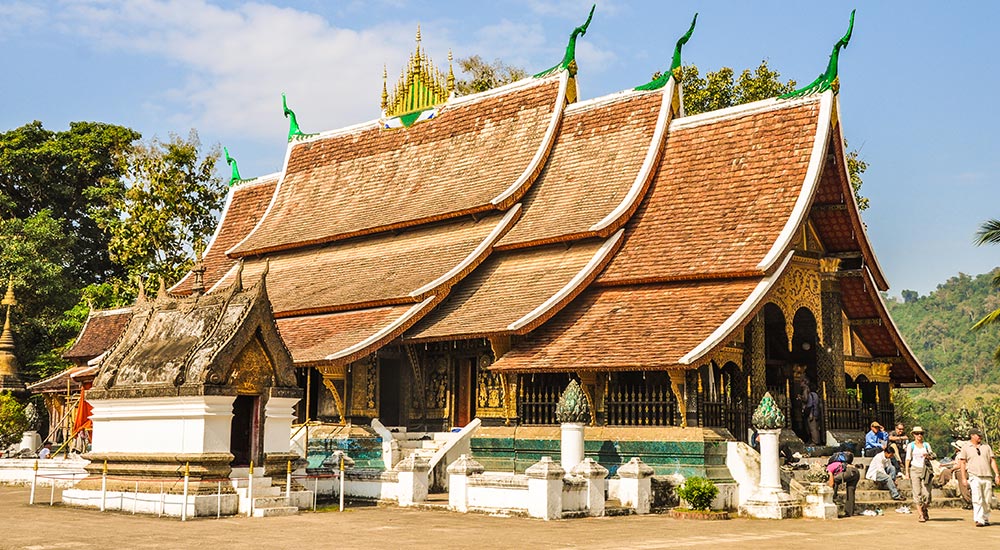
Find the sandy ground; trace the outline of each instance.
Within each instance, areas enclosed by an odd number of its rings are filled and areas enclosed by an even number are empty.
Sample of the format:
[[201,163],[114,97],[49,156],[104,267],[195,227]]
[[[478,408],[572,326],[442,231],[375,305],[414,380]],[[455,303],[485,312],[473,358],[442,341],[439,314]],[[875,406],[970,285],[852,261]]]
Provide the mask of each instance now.
[[995,526],[975,528],[969,511],[958,509],[934,509],[930,523],[918,524],[914,516],[892,513],[878,517],[856,517],[830,521],[808,520],[769,521],[740,519],[725,521],[676,520],[662,515],[577,519],[547,522],[538,520],[470,515],[431,510],[407,510],[391,507],[354,507],[342,513],[335,511],[308,512],[289,517],[200,519],[183,523],[176,519],[78,509],[48,505],[48,488],[40,490],[41,505],[29,506],[27,487],[0,487],[0,548],[53,549],[239,549],[416,548],[452,549],[591,548],[595,549],[630,548],[640,549],[679,548],[853,548],[882,547],[890,533],[918,537],[920,548],[937,549],[953,547],[1000,548],[1000,512],[994,512]]

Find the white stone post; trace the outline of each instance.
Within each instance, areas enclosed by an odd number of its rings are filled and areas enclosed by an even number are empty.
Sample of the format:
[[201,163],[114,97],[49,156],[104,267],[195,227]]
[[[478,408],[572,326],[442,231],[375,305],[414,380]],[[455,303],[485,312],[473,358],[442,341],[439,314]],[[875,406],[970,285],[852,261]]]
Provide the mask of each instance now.
[[587,490],[588,514],[595,517],[604,515],[605,509],[605,496],[606,478],[608,474],[608,470],[590,458],[586,458],[572,469],[571,475],[583,477],[587,482]]
[[762,399],[752,418],[753,425],[757,431],[760,448],[760,480],[759,489],[745,503],[740,509],[743,514],[760,519],[780,519],[801,517],[803,512],[801,501],[783,491],[780,478],[779,435],[786,419],[768,391]]
[[265,454],[276,453],[289,453],[291,448],[289,435],[292,431],[291,427],[295,418],[294,407],[300,398],[287,398],[271,396],[267,401],[265,407],[263,450]]
[[760,461],[761,467],[759,489],[764,490],[781,491],[780,474],[779,437],[781,430],[777,429],[770,430],[762,429],[758,431],[758,436],[760,451]]
[[637,457],[633,457],[628,463],[618,469],[617,473],[620,479],[619,486],[619,496],[622,506],[632,508],[636,514],[649,514],[651,506],[651,480],[654,470]]
[[526,469],[525,473],[528,478],[528,512],[530,516],[547,520],[562,518],[562,500],[563,478],[566,472],[549,457],[543,457],[540,461]]
[[398,475],[398,505],[405,507],[426,501],[428,495],[430,463],[428,459],[411,455],[405,459],[398,462],[396,468]]
[[563,422],[561,425],[561,467],[566,471],[571,471],[574,467],[582,462],[584,458],[584,432],[585,424],[578,422]]
[[484,473],[485,469],[482,465],[468,456],[463,454],[454,462],[448,466],[447,471],[449,478],[449,507],[455,511],[464,512],[468,512],[468,476],[477,475]]

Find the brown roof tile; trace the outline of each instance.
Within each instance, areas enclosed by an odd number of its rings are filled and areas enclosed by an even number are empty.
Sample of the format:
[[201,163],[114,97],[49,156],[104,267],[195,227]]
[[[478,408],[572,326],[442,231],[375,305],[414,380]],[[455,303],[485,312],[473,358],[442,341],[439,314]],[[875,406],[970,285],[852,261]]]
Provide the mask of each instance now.
[[548,371],[669,368],[680,366],[679,360],[710,336],[751,294],[761,278],[746,278],[690,283],[669,283],[589,289],[545,324],[528,335],[495,363],[493,369],[516,371]]
[[[268,255],[267,291],[274,311],[280,317],[394,303],[415,303],[442,286],[448,287],[475,268],[491,251],[491,245],[514,220],[519,207],[504,215],[493,215],[475,221],[469,218],[405,230],[397,234],[388,233],[333,243],[318,249],[312,248]],[[263,271],[265,263],[262,258],[244,260],[244,280],[253,280]],[[215,290],[220,291],[232,281],[235,274],[231,272]],[[457,271],[439,281],[452,270],[460,266]]]
[[353,311],[278,319],[278,329],[296,364],[334,363],[345,364],[369,353],[396,337],[418,320],[436,303],[433,297],[420,304],[408,304]]
[[[569,248],[561,244],[497,253],[454,289],[447,300],[408,332],[404,339],[418,340],[450,339],[501,333],[523,334],[542,323],[584,289],[606,263],[620,241],[620,234],[605,241],[593,240],[573,243]],[[535,318],[526,319],[523,326],[509,327],[531,313],[553,297],[557,299]],[[582,276],[580,280],[573,280],[578,274]],[[565,295],[557,295],[565,288]]]
[[558,99],[565,78],[556,77],[513,88],[505,93],[488,94],[473,101],[460,101],[442,108],[437,117],[405,129],[385,130],[372,126],[360,130],[292,145],[287,171],[279,187],[276,200],[260,227],[230,252],[238,256],[321,243],[390,228],[396,228],[457,215],[496,209],[491,202],[527,174],[520,188],[499,206],[505,208],[518,201],[542,165],[530,171],[533,161],[544,161],[563,105]]
[[87,361],[104,353],[121,335],[132,316],[132,310],[127,308],[123,309],[95,311],[90,314],[76,341],[71,348],[64,353],[62,357],[69,360]]
[[[272,197],[277,183],[277,177],[267,177],[257,181],[243,183],[234,187],[231,191],[214,236],[205,251],[203,262],[206,269],[203,280],[206,289],[210,288],[223,277],[230,268],[235,264],[234,260],[225,255],[226,250],[247,236],[262,216]],[[170,289],[171,293],[186,295],[190,293],[193,276],[190,272],[176,285]]]
[[646,199],[627,225],[625,244],[598,280],[598,284],[626,284],[637,281],[684,279],[726,274],[749,274],[758,272],[758,264],[768,252],[790,217],[803,185],[815,137],[820,106],[817,100],[791,104],[787,107],[761,111],[748,111],[745,115],[688,126],[683,125],[685,118],[675,120],[667,138],[665,151]]
[[[525,213],[521,220],[498,244],[498,248],[524,246],[568,236],[596,236],[591,227],[605,218],[624,200],[635,181],[651,148],[658,154],[659,146],[652,142],[662,102],[663,93],[626,94],[609,102],[576,109],[572,106],[567,107],[559,133],[546,167],[524,199]],[[618,228],[620,223],[609,227],[600,234],[606,235]],[[630,211],[619,216],[622,222]],[[641,198],[640,192],[635,199],[636,205]],[[648,184],[648,176],[642,183]]]

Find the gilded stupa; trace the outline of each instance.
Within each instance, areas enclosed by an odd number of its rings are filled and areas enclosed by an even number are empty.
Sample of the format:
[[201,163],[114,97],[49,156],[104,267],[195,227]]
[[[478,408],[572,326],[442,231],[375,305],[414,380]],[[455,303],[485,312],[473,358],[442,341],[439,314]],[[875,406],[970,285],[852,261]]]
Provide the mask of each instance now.
[[0,305],[6,306],[5,322],[0,337],[0,391],[9,391],[18,393],[25,391],[25,386],[19,375],[19,367],[17,358],[15,354],[15,343],[11,327],[11,308],[17,304],[13,291],[13,278],[11,276],[6,293]]

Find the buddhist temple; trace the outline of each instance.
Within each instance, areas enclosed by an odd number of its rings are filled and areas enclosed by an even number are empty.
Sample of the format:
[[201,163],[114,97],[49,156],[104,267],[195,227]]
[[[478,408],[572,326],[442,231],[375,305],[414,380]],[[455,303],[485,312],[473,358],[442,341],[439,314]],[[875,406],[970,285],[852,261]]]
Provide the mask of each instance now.
[[[490,469],[521,470],[558,445],[556,406],[561,391],[575,379],[588,400],[587,454],[610,468],[638,455],[659,473],[683,471],[724,477],[716,443],[750,438],[750,415],[767,391],[784,411],[791,432],[805,439],[800,397],[806,384],[823,399],[822,429],[827,439],[862,433],[871,421],[893,423],[892,388],[931,387],[933,380],[900,336],[879,294],[889,287],[866,233],[850,183],[838,97],[837,54],[850,33],[835,48],[826,73],[798,93],[690,116],[684,113],[680,76],[683,37],[661,79],[602,97],[582,98],[576,83],[587,71],[576,63],[575,49],[591,19],[573,31],[562,62],[532,77],[473,95],[456,96],[453,69],[438,70],[419,42],[395,88],[381,90],[381,118],[344,128],[305,134],[309,117],[295,118],[293,97],[283,107],[291,129],[282,171],[253,179],[235,177],[218,227],[198,267],[170,289],[163,309],[183,313],[190,301],[227,300],[241,280],[267,279],[260,307],[274,313],[276,349],[287,348],[305,397],[296,406],[297,421],[368,426],[376,419],[384,425],[420,432],[451,431],[480,418],[482,425],[472,439],[472,454]],[[92,315],[74,351],[100,339],[89,334],[117,317],[123,334],[104,359],[92,395],[98,400],[132,396],[129,384],[154,384],[185,396],[175,362],[188,360],[192,342],[162,331],[156,371],[136,357],[118,367],[132,337],[148,322],[150,305],[142,302],[130,309]],[[208,370],[187,371],[204,389],[215,383]],[[239,349],[214,347],[235,359]],[[281,387],[295,382],[282,373]],[[99,344],[87,356],[104,354]]]

